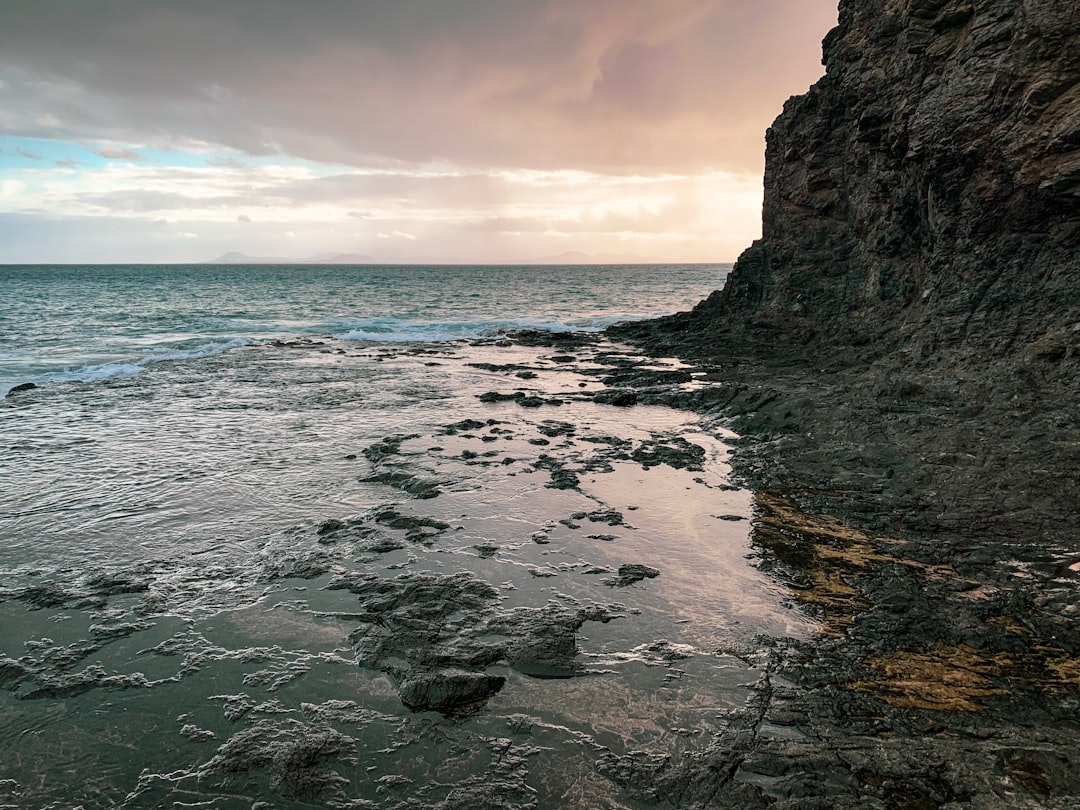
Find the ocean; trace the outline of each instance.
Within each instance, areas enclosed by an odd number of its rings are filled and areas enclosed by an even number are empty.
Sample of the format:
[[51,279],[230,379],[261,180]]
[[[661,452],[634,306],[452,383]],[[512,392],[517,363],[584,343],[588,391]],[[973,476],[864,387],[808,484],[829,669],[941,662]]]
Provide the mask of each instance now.
[[813,623],[789,604],[781,587],[753,565],[753,494],[733,484],[726,461],[734,437],[721,421],[655,405],[620,406],[592,400],[621,374],[659,374],[705,386],[674,358],[645,358],[603,336],[604,326],[684,310],[723,284],[729,265],[533,266],[0,266],[0,747],[0,807],[626,807],[669,806],[622,778],[634,762],[693,756],[731,728],[761,675],[759,636],[805,635]]

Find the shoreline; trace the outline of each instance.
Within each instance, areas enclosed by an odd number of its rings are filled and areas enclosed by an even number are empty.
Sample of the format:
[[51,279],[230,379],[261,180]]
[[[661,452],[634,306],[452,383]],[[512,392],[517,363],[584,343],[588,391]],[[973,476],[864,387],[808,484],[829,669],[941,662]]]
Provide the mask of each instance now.
[[[781,808],[1070,807],[1080,790],[1074,768],[1080,665],[1073,626],[1078,557],[1019,559],[1025,548],[972,544],[961,533],[915,535],[904,529],[886,487],[863,503],[854,487],[828,492],[794,478],[801,465],[824,462],[828,445],[797,456],[796,404],[815,385],[814,413],[822,414],[823,383],[783,392],[787,378],[749,360],[702,361],[655,340],[644,352],[618,334],[521,332],[507,340],[371,347],[304,339],[204,360],[217,371],[246,369],[199,390],[207,405],[256,404],[275,383],[254,372],[306,368],[330,390],[348,384],[369,397],[375,390],[356,374],[378,373],[383,405],[451,395],[430,425],[390,420],[365,439],[321,445],[334,480],[371,490],[368,509],[315,501],[247,551],[222,543],[163,564],[129,562],[101,575],[13,579],[1,591],[10,641],[71,615],[72,664],[56,670],[52,650],[0,659],[13,710],[30,722],[35,707],[62,698],[74,722],[106,692],[123,704],[183,693],[194,717],[180,731],[185,759],[140,782],[134,802],[242,788],[256,797],[354,798],[375,789],[351,751],[395,781],[394,796],[430,806],[535,807],[535,786],[549,782],[586,791],[579,807]],[[427,785],[424,768],[364,747],[371,733],[442,756],[430,728],[457,744],[481,740],[477,755],[458,764],[461,786]],[[321,751],[293,771],[277,772],[274,761]],[[358,413],[340,391],[333,410],[348,424]],[[18,406],[48,405],[53,393],[26,391]],[[48,739],[37,738],[39,760],[49,761]],[[78,671],[89,655],[104,666]],[[834,456],[820,477],[844,464]],[[151,682],[127,671],[158,672]]]
[[[595,335],[532,333],[507,341],[363,347],[329,339],[254,346],[113,383],[24,391],[6,405],[41,434],[80,410],[87,434],[138,435],[138,470],[127,444],[87,443],[68,456],[72,484],[113,474],[145,483],[154,498],[102,499],[119,519],[65,537],[51,535],[55,513],[27,513],[8,553],[1,589],[0,702],[11,721],[0,734],[20,755],[4,767],[0,798],[19,805],[145,806],[242,797],[286,807],[362,803],[385,807],[646,808],[671,805],[659,770],[651,786],[635,784],[642,755],[655,764],[702,756],[720,736],[741,727],[766,673],[758,637],[810,637],[818,622],[792,606],[786,589],[747,560],[751,495],[728,480],[729,433],[687,411],[642,405],[634,415],[596,400],[607,379],[684,380],[688,373],[676,361],[658,362]],[[126,750],[123,739],[159,739],[146,752]],[[170,445],[179,439],[190,468],[179,466]],[[208,455],[194,458],[192,435]]]
[[[775,667],[802,687],[762,710],[763,723],[776,714],[811,735],[798,743],[758,739],[740,747],[748,762],[763,762],[765,792],[790,807],[814,807],[827,796],[848,797],[832,807],[936,807],[971,802],[980,807],[1067,807],[1080,795],[1074,764],[1080,702],[1080,630],[1077,625],[1080,548],[1076,539],[1075,467],[1064,462],[1080,443],[1062,428],[1065,408],[1033,411],[1033,424],[1017,425],[1014,414],[1026,403],[1003,409],[1000,398],[986,397],[970,408],[946,393],[933,371],[870,371],[835,359],[825,372],[795,354],[738,345],[734,358],[694,340],[686,313],[653,322],[618,326],[607,334],[658,356],[676,356],[725,381],[713,396],[690,401],[655,390],[644,397],[725,416],[742,438],[731,458],[736,479],[758,492],[755,542],[766,550],[761,563],[789,580],[798,598],[825,616],[826,631],[816,643],[782,644]],[[1056,422],[1062,447],[1055,463],[1043,442],[1028,439]],[[1041,496],[1022,484],[1046,478],[1048,469],[1058,474]],[[960,450],[971,441],[982,457]],[[914,803],[904,805],[898,797],[906,791]],[[976,380],[981,369],[966,367]]]

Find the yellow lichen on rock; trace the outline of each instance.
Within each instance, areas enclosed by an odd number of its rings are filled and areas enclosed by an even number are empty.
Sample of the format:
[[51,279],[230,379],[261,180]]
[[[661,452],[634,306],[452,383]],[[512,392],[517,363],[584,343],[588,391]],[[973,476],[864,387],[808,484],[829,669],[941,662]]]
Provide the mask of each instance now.
[[990,678],[999,677],[1011,661],[1005,656],[985,657],[972,647],[966,645],[948,646],[939,644],[927,651],[904,651],[872,657],[865,662],[867,666],[882,672],[881,677],[858,681],[848,685],[848,689],[872,696],[890,705],[902,708],[942,711],[977,711],[986,707],[980,700],[991,696],[1008,694],[1008,690],[993,685]]

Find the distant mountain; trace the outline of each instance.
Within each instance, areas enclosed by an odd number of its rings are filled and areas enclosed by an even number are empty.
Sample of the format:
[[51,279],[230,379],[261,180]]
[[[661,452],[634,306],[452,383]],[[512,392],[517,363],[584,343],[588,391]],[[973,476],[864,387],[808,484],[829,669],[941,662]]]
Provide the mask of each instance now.
[[275,257],[254,257],[238,252],[228,252],[215,259],[209,261],[208,264],[263,264],[282,263],[289,260]]
[[347,253],[345,254],[335,254],[326,258],[321,258],[310,260],[316,263],[327,264],[365,264],[376,263],[375,259],[368,255]]
[[542,257],[526,261],[525,264],[624,264],[651,263],[651,261],[636,254],[616,254],[612,253],[590,254],[580,251],[568,251],[554,255]]
[[212,264],[367,264],[375,261],[372,257],[360,254],[326,253],[304,258],[264,257],[251,256],[236,251],[226,253],[207,263]]

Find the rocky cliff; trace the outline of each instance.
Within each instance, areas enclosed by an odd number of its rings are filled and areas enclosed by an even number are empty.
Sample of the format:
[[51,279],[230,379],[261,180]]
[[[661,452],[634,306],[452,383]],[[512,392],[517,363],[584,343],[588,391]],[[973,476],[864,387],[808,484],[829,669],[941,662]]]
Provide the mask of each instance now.
[[[1076,0],[841,0],[838,26],[823,43],[826,74],[806,95],[791,99],[767,134],[763,237],[742,255],[724,287],[688,313],[612,331],[658,353],[675,352],[697,365],[699,388],[668,400],[726,416],[743,436],[733,456],[736,468],[759,493],[751,539],[764,570],[778,571],[798,601],[824,618],[826,636],[777,649],[776,667],[799,688],[773,690],[767,677],[750,733],[719,746],[725,760],[683,762],[673,773],[691,785],[706,784],[724,806],[790,808],[1071,808],[1080,806],[1076,745],[1080,700],[1080,290],[1080,2]],[[619,392],[625,403],[663,394]]]
[[1077,513],[1061,506],[1075,500],[1080,454],[1080,112],[1080,4],[1073,0],[841,0],[838,25],[823,42],[826,74],[807,94],[790,99],[767,134],[763,237],[742,254],[726,285],[693,310],[626,333],[662,348],[724,364],[729,378],[772,389],[777,404],[741,421],[745,432],[789,439],[761,483],[887,491],[916,530],[958,529],[1071,536]]
[[950,360],[973,353],[985,358],[1022,355],[1046,363],[1038,372],[1053,374],[1057,363],[1075,362],[1080,351],[1080,3],[1065,0],[849,0],[840,4],[840,22],[823,43],[826,74],[806,95],[791,99],[767,135],[763,238],[743,254],[729,284],[694,313],[697,324],[767,328],[785,339],[822,346],[861,346],[869,357],[897,351],[916,362]]

